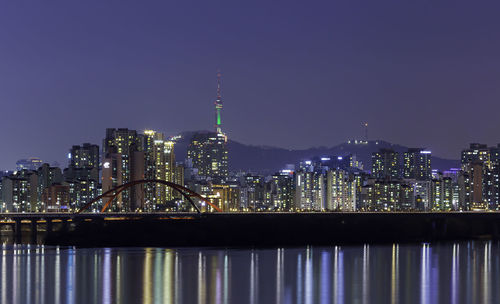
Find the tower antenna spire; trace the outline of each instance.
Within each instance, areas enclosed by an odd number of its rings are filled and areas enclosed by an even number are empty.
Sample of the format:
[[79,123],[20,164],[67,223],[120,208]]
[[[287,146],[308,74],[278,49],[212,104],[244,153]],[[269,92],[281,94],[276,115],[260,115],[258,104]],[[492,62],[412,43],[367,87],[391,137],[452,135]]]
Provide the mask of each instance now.
[[222,123],[221,114],[223,106],[221,93],[221,89],[222,75],[220,69],[217,69],[217,95],[215,103],[215,130],[217,134],[222,133]]
[[217,100],[221,100],[221,87],[222,75],[220,69],[217,69]]
[[368,142],[368,124],[369,123],[365,122],[363,124],[364,129],[364,133],[365,141]]

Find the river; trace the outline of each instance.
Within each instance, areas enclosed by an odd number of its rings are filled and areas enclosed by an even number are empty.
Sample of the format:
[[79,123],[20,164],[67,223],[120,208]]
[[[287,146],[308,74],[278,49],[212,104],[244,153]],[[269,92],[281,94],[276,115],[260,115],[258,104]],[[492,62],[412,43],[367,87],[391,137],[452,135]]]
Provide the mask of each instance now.
[[457,243],[372,245],[255,249],[197,248],[77,248],[6,244],[1,247],[0,264],[0,303],[225,303],[489,303],[499,299],[500,267],[500,243],[487,241],[470,241]]

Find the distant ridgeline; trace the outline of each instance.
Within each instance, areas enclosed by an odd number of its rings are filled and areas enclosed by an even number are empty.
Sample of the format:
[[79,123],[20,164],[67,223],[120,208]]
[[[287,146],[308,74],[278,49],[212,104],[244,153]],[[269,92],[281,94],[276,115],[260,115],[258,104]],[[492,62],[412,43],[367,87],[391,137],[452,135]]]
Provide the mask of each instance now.
[[[352,141],[331,147],[317,147],[299,150],[292,150],[274,147],[246,145],[230,139],[228,141],[229,167],[229,171],[251,171],[259,173],[263,173],[272,174],[284,168],[286,164],[298,164],[299,162],[317,157],[355,155],[357,160],[361,162],[368,171],[371,167],[371,158],[372,154],[382,148],[390,148],[397,152],[402,156],[408,149],[408,147],[389,143],[385,141]],[[192,137],[196,132],[184,132],[176,143],[176,159],[184,159],[187,154],[187,149],[190,143]],[[456,168],[460,167],[460,160],[450,160],[432,156],[432,168],[441,171],[445,171],[451,168]]]

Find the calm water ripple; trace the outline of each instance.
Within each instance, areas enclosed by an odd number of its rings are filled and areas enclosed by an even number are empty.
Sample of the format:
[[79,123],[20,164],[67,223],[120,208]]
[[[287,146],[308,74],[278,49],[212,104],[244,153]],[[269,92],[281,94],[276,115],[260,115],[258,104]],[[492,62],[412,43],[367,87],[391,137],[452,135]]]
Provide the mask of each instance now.
[[500,242],[472,241],[456,243],[405,245],[381,245],[314,247],[242,250],[238,249],[148,248],[114,248],[82,249],[51,247],[36,245],[3,245],[0,249],[0,303],[256,303],[493,303],[499,301],[500,267]]

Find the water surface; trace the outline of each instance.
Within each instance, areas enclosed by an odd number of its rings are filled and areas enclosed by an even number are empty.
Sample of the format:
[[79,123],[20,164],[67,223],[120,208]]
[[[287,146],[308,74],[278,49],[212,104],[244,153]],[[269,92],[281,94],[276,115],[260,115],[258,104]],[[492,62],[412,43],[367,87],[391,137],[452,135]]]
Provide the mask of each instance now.
[[116,248],[80,249],[42,246],[38,245],[2,245],[0,259],[0,303],[286,303],[486,303],[499,302],[500,242],[469,241],[457,243],[402,245],[376,245],[288,248],[242,250],[238,249],[154,248]]

